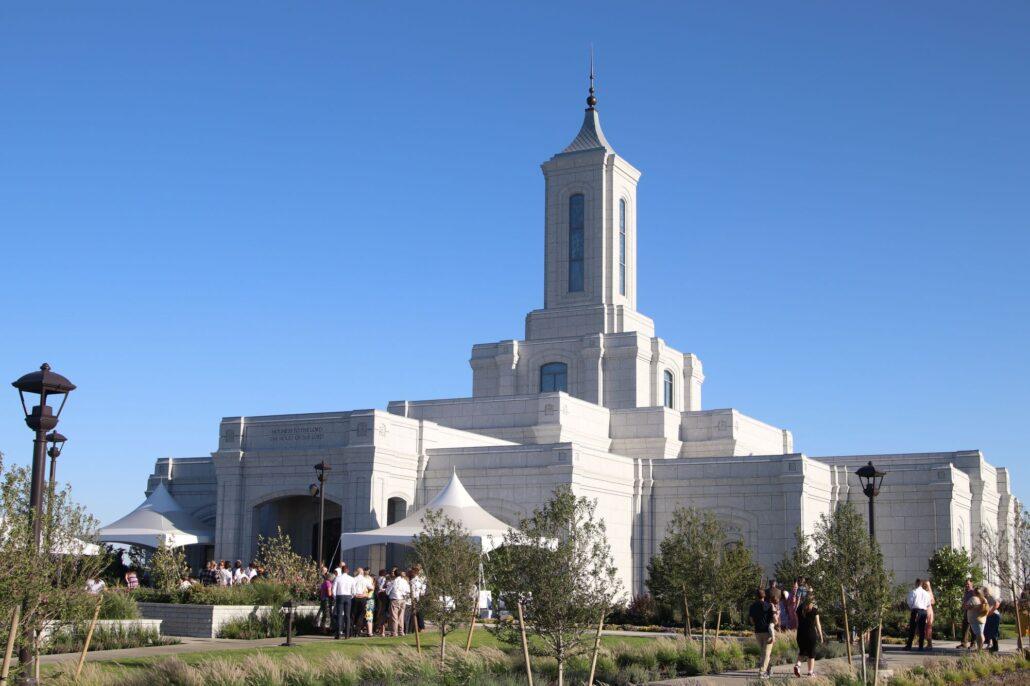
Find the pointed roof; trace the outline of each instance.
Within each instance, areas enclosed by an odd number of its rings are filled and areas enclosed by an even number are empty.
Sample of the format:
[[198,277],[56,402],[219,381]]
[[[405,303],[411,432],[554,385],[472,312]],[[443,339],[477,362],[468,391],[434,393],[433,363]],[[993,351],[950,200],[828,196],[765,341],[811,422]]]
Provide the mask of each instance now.
[[153,548],[157,548],[162,542],[172,547],[214,542],[214,534],[212,528],[202,523],[184,510],[171,494],[162,480],[142,504],[124,517],[100,529],[99,541],[103,542],[137,544]]
[[448,484],[427,504],[400,521],[382,528],[361,532],[350,532],[341,534],[340,550],[344,550],[361,546],[386,543],[410,544],[414,537],[423,532],[423,519],[427,510],[440,510],[467,530],[472,538],[479,543],[484,553],[501,545],[510,527],[479,506],[470,495],[454,471]]
[[580,130],[575,138],[561,153],[565,154],[590,150],[603,149],[609,152],[615,152],[604,136],[597,111],[594,107],[588,107],[585,112],[583,123]]
[[586,100],[587,105],[582,126],[577,135],[569,145],[563,150],[561,154],[603,149],[609,152],[614,152],[613,148],[608,143],[603,133],[596,108],[597,100],[595,96],[594,79],[593,49],[591,45],[590,62],[589,87],[588,96]]

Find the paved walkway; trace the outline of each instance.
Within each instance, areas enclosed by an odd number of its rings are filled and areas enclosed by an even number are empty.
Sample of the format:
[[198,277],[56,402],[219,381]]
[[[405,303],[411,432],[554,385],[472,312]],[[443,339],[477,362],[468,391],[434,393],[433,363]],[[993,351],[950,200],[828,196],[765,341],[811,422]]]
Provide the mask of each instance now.
[[[281,645],[285,638],[274,638],[249,640],[227,639],[182,638],[180,644],[115,650],[93,651],[87,653],[87,661],[101,661],[151,657],[210,651],[226,651],[273,647]],[[80,653],[66,653],[42,656],[41,664],[52,664],[77,661]],[[330,636],[311,635],[293,638],[295,644],[332,640]]]
[[[954,641],[940,642],[941,647],[930,651],[921,652],[917,650],[909,651],[902,650],[902,646],[890,645],[883,646],[883,657],[887,664],[886,669],[890,671],[908,668],[918,665],[929,659],[958,658],[967,652],[954,649]],[[653,682],[648,686],[744,686],[750,682],[758,682],[757,670],[753,670],[725,672],[715,675],[678,678]],[[816,663],[816,672],[825,674],[833,670],[842,671],[847,665],[847,658],[840,658]],[[773,668],[773,678],[793,678],[792,665],[781,665]],[[1001,653],[1016,652],[1016,640],[1000,640],[1000,649]],[[860,666],[860,660],[855,656],[854,661],[856,667]],[[881,665],[881,676],[885,673]],[[804,665],[801,670],[807,670]]]
[[[99,661],[168,656],[207,651],[228,651],[275,647],[283,642],[282,638],[248,640],[224,639],[182,638],[181,643],[173,645],[89,652],[86,661]],[[960,657],[965,651],[954,650],[954,642],[939,642],[940,647],[932,651],[903,651],[900,646],[885,645],[883,652],[888,670],[902,669],[917,665],[930,658]],[[653,682],[652,686],[744,686],[750,681],[756,680],[757,674],[755,670],[729,672],[701,677],[686,677]],[[45,655],[41,659],[42,664],[53,664],[77,661],[79,653]],[[682,635],[651,632],[621,631],[605,631],[604,635],[627,636],[644,636],[653,637]],[[817,672],[821,670],[826,673],[832,665],[841,670],[846,664],[846,658],[817,662]],[[332,640],[329,636],[307,635],[293,639],[297,644],[320,642]],[[773,668],[774,677],[792,677],[792,665],[782,665]],[[1010,639],[1000,641],[1001,652],[1015,652],[1016,640]]]

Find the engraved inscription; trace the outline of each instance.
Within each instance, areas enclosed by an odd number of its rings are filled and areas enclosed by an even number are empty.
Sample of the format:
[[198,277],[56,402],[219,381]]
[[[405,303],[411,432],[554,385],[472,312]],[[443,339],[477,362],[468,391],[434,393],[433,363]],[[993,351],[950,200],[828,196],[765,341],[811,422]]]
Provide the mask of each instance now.
[[269,431],[269,438],[271,442],[276,443],[300,441],[316,441],[324,439],[324,430],[322,426],[294,426],[274,428]]

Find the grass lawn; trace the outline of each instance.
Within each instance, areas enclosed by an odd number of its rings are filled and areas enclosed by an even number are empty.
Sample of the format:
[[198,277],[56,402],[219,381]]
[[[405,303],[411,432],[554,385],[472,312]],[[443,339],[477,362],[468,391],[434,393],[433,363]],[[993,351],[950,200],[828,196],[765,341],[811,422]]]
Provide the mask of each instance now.
[[[277,646],[247,649],[203,650],[178,654],[174,657],[191,664],[213,659],[237,662],[250,655],[261,653],[273,658],[281,658],[287,655],[299,655],[317,663],[332,652],[355,658],[368,649],[388,650],[402,645],[414,648],[416,644],[413,635],[395,638],[362,638],[343,640],[324,639],[298,644],[290,649]],[[156,655],[148,657],[99,660],[93,663],[109,670],[138,668],[174,656],[166,655]],[[499,642],[493,635],[484,630],[476,630],[473,636],[473,647],[489,646],[507,651],[520,651],[519,647]],[[604,636],[601,641],[606,645],[626,644],[633,645],[655,640],[656,637],[642,636]],[[439,633],[427,632],[421,635],[423,651],[431,652],[439,647]],[[466,631],[459,631],[448,634],[448,646],[463,648],[467,635]],[[52,671],[56,666],[48,664],[43,671]]]

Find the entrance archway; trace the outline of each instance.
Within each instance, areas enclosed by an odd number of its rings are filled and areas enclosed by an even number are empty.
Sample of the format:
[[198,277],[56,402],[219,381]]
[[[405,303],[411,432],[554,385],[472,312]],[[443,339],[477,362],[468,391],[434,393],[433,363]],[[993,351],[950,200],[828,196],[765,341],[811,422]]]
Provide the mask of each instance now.
[[[406,564],[410,547],[392,543],[386,545],[386,568],[399,567],[404,567]],[[406,500],[400,497],[393,497],[388,499],[387,504],[387,525],[393,524],[404,519],[407,513],[407,504]]]
[[[300,555],[314,559],[317,555],[317,536],[319,520],[319,500],[308,495],[296,495],[277,498],[259,504],[253,508],[252,550],[257,552],[259,537],[269,538],[277,535],[280,530],[289,537],[293,550]],[[340,534],[341,512],[340,505],[327,499],[325,503],[325,516],[323,550],[327,565],[332,566],[331,562],[339,559],[338,543]]]

